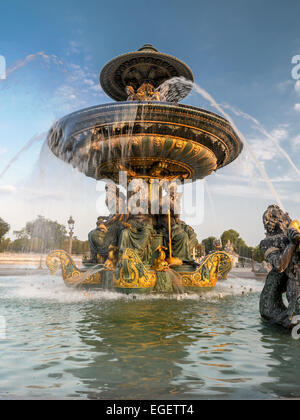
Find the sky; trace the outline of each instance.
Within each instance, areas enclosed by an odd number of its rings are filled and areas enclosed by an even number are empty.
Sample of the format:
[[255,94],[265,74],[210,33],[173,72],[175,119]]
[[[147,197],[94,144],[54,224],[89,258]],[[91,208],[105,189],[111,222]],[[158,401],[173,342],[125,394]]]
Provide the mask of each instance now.
[[[292,59],[300,53],[299,0],[213,0],[209,2],[201,0],[162,0],[93,1],[16,1],[12,0],[1,5],[0,54],[6,60],[6,80],[0,80],[0,216],[11,225],[10,235],[40,214],[65,224],[71,213],[75,221],[75,235],[84,240],[95,224],[99,199],[103,201],[95,181],[87,178],[53,156],[44,143],[47,131],[56,120],[73,111],[93,105],[111,102],[99,86],[99,74],[102,67],[112,58],[123,53],[136,50],[146,43],[151,43],[160,51],[176,56],[189,65],[193,71],[196,83],[213,97],[215,101],[230,117],[249,145],[235,162],[205,179],[205,218],[194,225],[200,240],[210,235],[219,236],[224,230],[232,228],[238,231],[249,245],[257,245],[263,237],[262,214],[268,205],[279,201],[293,218],[300,218],[300,83],[291,76],[297,74]],[[220,113],[212,104],[195,90],[182,102]],[[268,183],[262,173],[267,174]]]

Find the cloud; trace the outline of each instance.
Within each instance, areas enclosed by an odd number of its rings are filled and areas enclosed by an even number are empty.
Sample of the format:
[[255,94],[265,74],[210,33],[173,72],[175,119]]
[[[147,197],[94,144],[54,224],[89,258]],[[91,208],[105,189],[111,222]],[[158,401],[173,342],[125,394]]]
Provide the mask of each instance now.
[[71,63],[66,66],[67,71],[64,83],[57,87],[53,96],[56,107],[60,108],[65,113],[73,111],[75,106],[77,108],[83,108],[91,103],[104,94],[99,84],[98,75],[86,66],[81,66],[75,63]]
[[3,148],[5,147],[0,146],[0,156],[6,153],[7,151],[7,149]]
[[296,84],[295,82],[295,90],[298,95],[300,95],[300,80],[297,80]]
[[46,62],[53,62],[58,66],[64,65],[63,64],[62,60],[57,57],[55,54],[49,55],[43,52],[36,52],[38,53],[28,55],[22,60],[20,60],[15,64],[7,69],[6,73],[6,77],[10,76],[15,71],[20,69],[36,59],[39,58],[43,59]]
[[69,44],[69,49],[68,56],[69,54],[69,53],[78,54],[82,51],[82,43],[75,41],[70,41]]
[[84,79],[83,81],[88,87],[88,89],[99,94],[101,91],[101,87],[99,85],[98,79],[95,80],[98,82],[94,82],[96,81],[92,79]]
[[215,195],[230,197],[244,198],[248,200],[260,200],[277,201],[277,197],[285,203],[292,202],[298,204],[300,203],[300,196],[294,193],[294,189],[286,184],[285,181],[289,181],[284,179],[280,180],[280,178],[272,181],[278,183],[276,187],[276,192],[278,197],[275,196],[264,181],[260,179],[260,182],[254,185],[245,182],[243,183],[238,180],[236,182],[232,181],[232,182],[226,184],[225,182],[220,183],[210,183],[209,186],[211,192]]
[[95,83],[94,80],[90,79],[84,79],[84,83],[90,86],[94,86]]
[[256,157],[261,163],[275,159],[278,155],[278,151],[274,146],[273,142],[269,139],[257,138],[253,139],[252,138],[249,142],[254,152]]
[[281,82],[276,85],[277,90],[281,93],[285,93],[293,83],[293,81],[291,80],[286,80],[288,81]]
[[231,163],[230,167],[227,167],[226,170],[227,174],[217,172],[215,177],[227,177],[229,181],[239,181],[241,182],[246,180],[251,182],[257,178],[257,168],[255,163],[246,149],[239,157],[239,158]]
[[40,199],[62,200],[64,197],[61,192],[51,191],[48,189],[43,190],[36,188],[20,186],[17,187],[9,184],[0,185],[0,195],[9,194],[17,194],[18,198],[24,201],[25,200],[30,201]]
[[300,149],[300,135],[297,136],[291,140],[293,148],[294,149]]
[[[283,153],[283,149],[280,144],[282,142],[289,138],[288,124],[281,124],[268,133],[268,138],[263,135],[248,137],[247,140],[253,154],[259,163],[264,169],[268,168],[272,171],[270,168],[271,163],[273,167],[273,163],[282,159],[283,155],[287,158]],[[252,157],[250,152],[245,148],[241,156],[231,164],[230,168],[226,168],[227,176],[233,176],[237,182],[238,178],[242,182],[246,180],[254,185],[260,179],[262,180],[261,174],[259,175],[258,165]],[[277,173],[279,177],[282,174],[278,174],[279,166],[277,166]],[[293,165],[291,166],[295,169]]]
[[294,109],[296,112],[300,112],[300,103],[298,103],[294,105]]
[[271,135],[272,136],[277,140],[280,141],[284,140],[288,138],[288,129],[282,126],[276,129],[272,130]]
[[77,94],[77,90],[74,86],[66,85],[62,85],[58,87],[55,93],[55,95],[59,97],[63,102],[74,101],[77,97],[76,92]]
[[15,187],[11,185],[0,185],[0,194],[3,193],[12,193],[16,192],[16,187]]
[[37,189],[39,188],[34,188],[20,187],[20,195],[22,196],[23,200],[28,200],[28,201],[41,199],[44,200],[48,199],[53,200],[60,200],[64,199],[63,194],[55,192],[56,191],[50,191],[49,189],[45,188],[45,190]]

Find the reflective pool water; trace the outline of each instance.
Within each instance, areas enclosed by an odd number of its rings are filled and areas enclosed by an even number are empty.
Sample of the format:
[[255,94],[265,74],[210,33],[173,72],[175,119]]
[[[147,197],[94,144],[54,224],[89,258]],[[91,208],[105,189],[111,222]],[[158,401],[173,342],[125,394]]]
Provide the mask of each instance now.
[[258,309],[259,293],[263,284],[255,280],[233,278],[217,285],[214,291],[197,295],[186,296],[182,299],[161,296],[139,297],[134,301],[131,297],[108,292],[84,292],[65,288],[60,277],[42,276],[27,277],[0,277],[0,316],[2,323],[0,330],[0,399],[17,398],[146,399],[269,398],[283,397],[288,398],[300,397],[300,341],[293,340],[289,333],[275,327],[266,327],[260,320]]

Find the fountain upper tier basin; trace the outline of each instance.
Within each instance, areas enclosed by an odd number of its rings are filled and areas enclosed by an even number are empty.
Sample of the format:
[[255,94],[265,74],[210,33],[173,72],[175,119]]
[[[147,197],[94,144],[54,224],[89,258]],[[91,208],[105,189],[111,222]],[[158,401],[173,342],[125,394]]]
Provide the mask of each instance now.
[[218,115],[202,109],[186,105],[153,101],[149,102],[141,102],[132,101],[100,105],[84,109],[66,116],[55,123],[49,131],[47,140],[50,149],[57,157],[70,164],[88,176],[98,180],[108,178],[118,182],[119,172],[126,170],[130,177],[155,178],[201,179],[218,169],[227,165],[239,156],[242,150],[242,143],[228,121]]

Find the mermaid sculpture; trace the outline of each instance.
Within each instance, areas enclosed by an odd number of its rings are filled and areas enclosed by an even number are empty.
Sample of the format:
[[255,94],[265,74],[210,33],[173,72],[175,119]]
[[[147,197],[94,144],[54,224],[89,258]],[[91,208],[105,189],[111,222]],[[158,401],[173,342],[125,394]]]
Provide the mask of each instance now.
[[[266,261],[272,265],[272,269],[267,277],[265,285],[260,298],[260,311],[262,318],[274,324],[280,325],[286,328],[292,328],[294,315],[300,314],[300,252],[299,248],[300,240],[300,234],[297,223],[293,222],[287,213],[285,213],[276,205],[270,205],[265,212],[263,216],[263,221],[266,232],[266,238],[261,242],[260,247]],[[286,293],[286,297],[288,302],[288,308],[283,301],[283,294]]]

